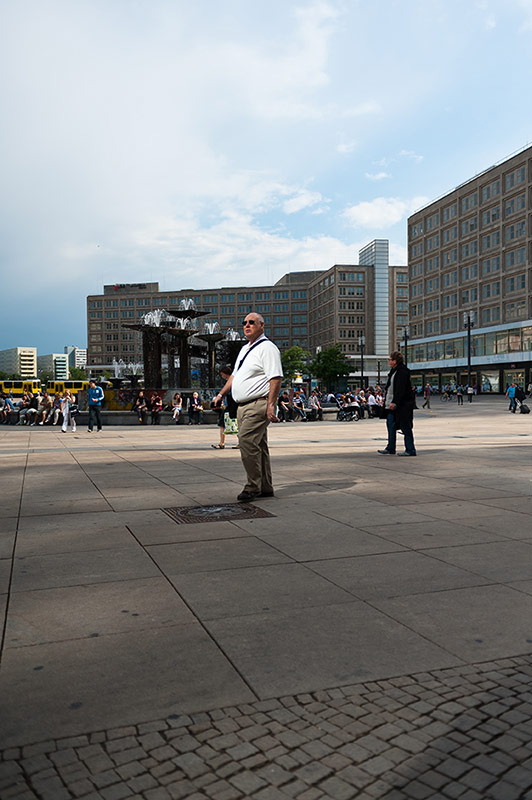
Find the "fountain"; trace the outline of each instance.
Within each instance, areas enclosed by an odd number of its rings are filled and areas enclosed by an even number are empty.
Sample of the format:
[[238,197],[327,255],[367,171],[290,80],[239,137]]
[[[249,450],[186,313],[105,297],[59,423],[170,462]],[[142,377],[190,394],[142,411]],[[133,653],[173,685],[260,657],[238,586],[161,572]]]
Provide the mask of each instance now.
[[216,343],[225,338],[224,334],[221,331],[218,322],[204,322],[203,331],[197,334],[197,338],[207,342],[208,348],[208,383],[211,388],[214,388],[217,382],[216,365]]

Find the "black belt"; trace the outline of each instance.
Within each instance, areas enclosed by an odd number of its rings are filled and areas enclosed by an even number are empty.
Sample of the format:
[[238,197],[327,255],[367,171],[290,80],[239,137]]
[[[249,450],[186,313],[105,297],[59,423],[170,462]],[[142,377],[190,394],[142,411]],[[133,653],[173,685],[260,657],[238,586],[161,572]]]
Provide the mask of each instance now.
[[254,398],[254,399],[242,402],[239,402],[238,405],[239,407],[248,405],[249,404],[257,401],[258,400],[267,399],[267,396],[263,396],[263,397]]

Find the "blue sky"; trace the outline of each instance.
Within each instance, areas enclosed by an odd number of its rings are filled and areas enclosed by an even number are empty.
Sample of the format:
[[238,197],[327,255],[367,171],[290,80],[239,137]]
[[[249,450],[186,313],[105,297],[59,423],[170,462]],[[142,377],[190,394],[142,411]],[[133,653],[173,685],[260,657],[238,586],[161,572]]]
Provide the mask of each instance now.
[[0,259],[2,278],[0,301],[0,349],[17,345],[37,346],[41,353],[62,351],[64,344],[86,345],[85,297],[101,291],[104,283],[158,280],[163,290],[274,282],[288,271],[329,268],[333,263],[356,263],[359,248],[375,237],[390,239],[393,263],[406,263],[406,218],[412,211],[532,141],[532,113],[529,100],[532,53],[532,0],[320,0],[310,2],[283,0],[49,0],[0,0]]

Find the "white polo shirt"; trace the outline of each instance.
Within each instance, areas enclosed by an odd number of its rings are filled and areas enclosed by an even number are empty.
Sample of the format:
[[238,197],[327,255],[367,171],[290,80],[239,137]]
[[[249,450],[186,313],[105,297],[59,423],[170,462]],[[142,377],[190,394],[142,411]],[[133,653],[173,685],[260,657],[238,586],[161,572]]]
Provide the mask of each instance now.
[[[271,379],[283,376],[280,352],[276,345],[263,334],[252,344],[248,343],[240,350],[233,372],[233,379],[231,392],[235,402],[242,403],[267,396],[269,392],[269,383]],[[245,355],[246,357],[240,368],[238,367]]]

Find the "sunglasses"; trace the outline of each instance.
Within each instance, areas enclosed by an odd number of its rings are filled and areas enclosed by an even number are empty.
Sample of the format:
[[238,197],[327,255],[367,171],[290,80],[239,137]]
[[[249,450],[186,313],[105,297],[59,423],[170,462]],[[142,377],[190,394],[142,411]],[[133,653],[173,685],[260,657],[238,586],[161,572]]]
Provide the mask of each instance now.
[[251,326],[256,324],[256,322],[251,320],[243,320],[242,323],[243,326],[250,325],[252,325]]

